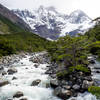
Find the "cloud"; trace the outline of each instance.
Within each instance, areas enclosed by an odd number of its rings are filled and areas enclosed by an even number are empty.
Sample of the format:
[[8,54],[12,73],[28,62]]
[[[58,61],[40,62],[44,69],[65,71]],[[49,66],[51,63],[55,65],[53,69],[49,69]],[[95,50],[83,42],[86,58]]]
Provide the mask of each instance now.
[[40,5],[43,5],[47,7],[48,6],[53,6],[57,8],[59,12],[65,13],[68,14],[75,10],[79,9],[82,10],[88,14],[86,15],[88,15],[93,18],[95,18],[99,16],[100,16],[99,9],[100,11],[100,5],[99,7],[100,1],[100,0],[0,0],[0,3],[4,4],[5,6],[11,9],[17,9],[15,8],[19,9],[17,8],[22,9],[30,9],[30,10],[38,8]]

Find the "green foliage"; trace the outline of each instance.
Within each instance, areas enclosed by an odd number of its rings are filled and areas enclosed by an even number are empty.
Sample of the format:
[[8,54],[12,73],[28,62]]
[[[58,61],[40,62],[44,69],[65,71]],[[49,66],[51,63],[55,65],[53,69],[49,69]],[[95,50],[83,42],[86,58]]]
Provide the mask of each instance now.
[[100,87],[95,86],[91,86],[88,88],[88,92],[93,93],[91,94],[98,96],[96,97],[100,99]]
[[65,70],[61,72],[57,72],[56,74],[58,78],[63,78],[67,76],[68,74],[69,73]]
[[12,34],[6,35],[8,34],[4,35],[0,35],[0,54],[4,56],[5,55],[6,55],[19,52],[22,51],[30,52],[34,52],[46,50],[47,45],[49,45],[49,41],[48,41],[45,39],[33,34],[34,33],[29,33],[25,32],[27,33],[20,33]]
[[47,46],[51,43],[50,42],[43,38],[42,38],[39,36],[25,30],[24,30],[18,26],[14,23],[13,23],[9,20],[1,15],[0,16],[0,33],[5,33],[2,35],[0,35],[0,56],[3,56],[19,52],[23,51],[28,52],[34,52],[46,50]]
[[76,66],[80,64],[85,64],[89,63],[87,62],[88,46],[90,43],[90,42],[86,36],[74,37],[67,36],[63,37],[62,36],[59,40],[58,38],[58,41],[53,42],[51,46],[49,47],[48,51],[52,57],[52,60],[59,62],[64,62],[64,63],[67,67],[70,66]]
[[93,40],[94,41],[100,41],[100,24],[96,25],[94,28],[90,29],[87,33],[86,31],[86,35],[88,36],[88,38]]
[[88,68],[83,66],[84,65],[76,65],[78,66],[73,66],[69,68],[69,71],[72,72],[76,70],[79,71],[85,72],[89,72],[89,69]]
[[89,45],[90,51],[92,54],[99,55],[100,57],[100,41],[95,41],[97,42],[94,42]]
[[100,58],[100,23],[98,23],[95,27],[91,29],[87,32],[86,32],[85,36],[86,34],[91,41],[92,39],[92,42],[89,47],[90,48],[90,52],[99,56]]

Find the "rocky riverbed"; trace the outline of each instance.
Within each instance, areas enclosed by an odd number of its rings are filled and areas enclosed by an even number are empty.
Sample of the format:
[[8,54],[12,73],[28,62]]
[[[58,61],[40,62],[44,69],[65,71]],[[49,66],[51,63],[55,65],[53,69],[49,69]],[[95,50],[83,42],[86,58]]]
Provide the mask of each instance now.
[[[50,80],[50,84],[51,86],[54,90],[54,94],[59,97],[63,99],[64,100],[66,100],[73,96],[73,97],[77,97],[80,93],[84,93],[88,91],[88,87],[91,86],[95,85],[94,84],[94,82],[92,78],[91,71],[89,66],[86,67],[90,70],[90,72],[85,72],[87,73],[80,71],[76,71],[70,74],[69,74],[62,78],[59,78],[57,75],[57,73],[62,72],[63,74],[65,69],[66,70],[68,69],[64,66],[60,66],[54,63],[53,63],[49,66],[48,66],[49,68],[46,72],[46,74],[48,74],[53,78]],[[95,62],[93,59],[92,60],[90,56],[88,59],[91,65],[92,63],[92,66]]]
[[[91,94],[87,92],[88,87],[94,84],[94,82],[91,77],[91,73],[87,73],[79,72],[73,73],[66,78],[64,79],[58,79],[56,75],[56,72],[60,70],[61,70],[57,64],[53,63],[50,62],[50,58],[48,56],[47,52],[42,52],[40,53],[22,53],[18,55],[14,55],[3,57],[0,61],[0,100],[69,100],[67,99],[72,100],[96,100],[96,97]],[[90,61],[92,61],[91,59]]]

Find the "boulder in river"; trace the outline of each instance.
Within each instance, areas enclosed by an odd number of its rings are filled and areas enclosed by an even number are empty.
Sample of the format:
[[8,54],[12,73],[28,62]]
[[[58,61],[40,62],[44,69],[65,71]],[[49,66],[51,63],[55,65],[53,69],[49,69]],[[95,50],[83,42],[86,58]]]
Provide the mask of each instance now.
[[38,68],[39,64],[34,64],[34,67],[37,68]]
[[67,90],[60,87],[57,87],[54,91],[54,95],[55,95],[63,99],[63,100],[67,100],[71,95],[72,97],[72,93],[71,90]]
[[58,80],[56,79],[51,79],[50,82],[51,87],[55,88],[58,87],[59,83],[58,85]]
[[5,68],[2,66],[0,66],[0,70],[3,70]]
[[40,59],[38,57],[33,59],[33,63],[40,63]]
[[83,89],[85,90],[89,89],[87,88],[89,87],[95,84],[93,83],[95,82],[91,81],[84,80],[82,86]]
[[14,100],[12,98],[8,98],[7,100]]
[[36,79],[38,80],[34,80],[31,85],[31,86],[35,86],[39,84],[41,81],[40,79]]
[[19,92],[16,92],[13,96],[13,98],[19,98],[23,96],[24,96],[23,92],[17,91]]
[[13,68],[9,68],[7,72],[9,73],[7,74],[12,74],[17,73],[17,69]]
[[26,98],[22,98],[19,100],[29,100]]
[[17,78],[15,76],[11,79],[13,80],[16,80]]
[[2,71],[2,75],[6,75],[8,73],[6,71]]
[[9,81],[0,79],[0,87],[4,86],[5,85],[9,84]]

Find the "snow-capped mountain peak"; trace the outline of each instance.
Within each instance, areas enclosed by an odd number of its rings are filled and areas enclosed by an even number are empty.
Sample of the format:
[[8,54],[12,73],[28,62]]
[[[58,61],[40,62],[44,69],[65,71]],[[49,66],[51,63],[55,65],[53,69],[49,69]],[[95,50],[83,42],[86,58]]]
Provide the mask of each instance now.
[[30,11],[26,10],[13,10],[13,12],[21,18],[33,29],[34,33],[35,33],[43,37],[47,38],[56,39],[60,36],[65,36],[66,34],[75,35],[77,34],[75,33],[83,33],[89,29],[90,28],[94,26],[94,24],[91,19],[91,18],[88,17],[83,11],[79,10],[77,10],[71,13],[70,15],[64,14],[59,13],[56,9],[57,8],[51,7],[53,6],[49,7],[40,6],[37,10]]
[[72,23],[79,23],[77,24],[82,23],[85,21],[91,21],[91,17],[90,19],[83,11],[79,10],[76,10],[70,14],[69,17],[69,21]]

